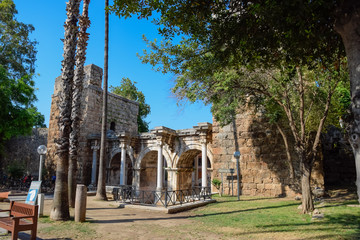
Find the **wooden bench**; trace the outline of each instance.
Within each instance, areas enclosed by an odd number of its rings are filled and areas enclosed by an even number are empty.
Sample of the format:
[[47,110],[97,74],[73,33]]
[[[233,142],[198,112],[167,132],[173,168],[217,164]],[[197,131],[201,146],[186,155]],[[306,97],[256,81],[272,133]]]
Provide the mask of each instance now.
[[0,217],[0,228],[4,228],[8,231],[12,232],[12,240],[16,240],[18,237],[18,232],[23,231],[31,230],[31,239],[34,240],[36,239],[37,230],[38,212],[38,206],[30,205],[28,204],[11,201],[9,210],[0,210],[0,212],[9,212],[9,216],[4,217]]

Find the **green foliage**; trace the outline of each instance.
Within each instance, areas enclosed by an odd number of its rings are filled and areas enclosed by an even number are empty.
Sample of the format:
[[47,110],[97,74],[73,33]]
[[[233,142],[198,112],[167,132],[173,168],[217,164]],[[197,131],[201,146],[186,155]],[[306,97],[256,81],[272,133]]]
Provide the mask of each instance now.
[[[243,86],[255,83],[258,80],[264,83],[262,79],[253,79],[262,77],[269,78],[268,74],[254,71],[259,68],[265,71],[280,71],[279,75],[283,75],[282,82],[290,86],[286,80],[292,79],[290,73],[295,76],[295,66],[306,66],[310,71],[325,67],[329,72],[334,63],[339,61],[345,54],[340,36],[334,30],[333,25],[338,4],[336,1],[325,2],[321,0],[309,1],[297,1],[275,0],[254,2],[250,1],[166,1],[136,1],[132,0],[120,1],[115,0],[110,10],[120,16],[129,17],[136,15],[140,18],[154,18],[153,22],[159,26],[159,32],[164,37],[163,41],[149,41],[144,37],[149,47],[140,58],[143,62],[151,64],[156,70],[166,73],[171,72],[177,76],[173,90],[179,100],[194,102],[198,100],[212,104],[212,111],[215,118],[223,124],[229,123],[235,115],[237,106],[246,102],[241,96],[260,95],[249,85],[247,91],[243,91]],[[258,104],[261,103],[266,106],[271,107],[273,111],[267,111],[271,121],[279,120],[282,112],[267,100],[261,100],[261,96],[253,100]],[[282,88],[278,85],[269,90],[273,92]],[[312,99],[313,105],[322,101],[318,99]],[[318,90],[317,98],[324,97]],[[342,108],[338,115],[344,113]],[[174,36],[181,36],[180,40]],[[248,82],[249,77],[254,80]],[[314,75],[313,80],[317,81]]]
[[[255,2],[243,0],[235,1],[228,0],[222,1],[167,1],[163,0],[155,1],[115,0],[110,9],[118,15],[128,17],[136,15],[140,18],[154,18],[153,22],[159,26],[159,33],[167,40],[163,44],[168,46],[158,45],[158,49],[172,49],[175,53],[177,48],[184,44],[197,44],[197,50],[193,52],[194,56],[202,57],[207,53],[213,53],[217,62],[214,67],[228,67],[232,64],[238,64],[247,65],[257,63],[268,66],[278,65],[284,62],[310,65],[314,62],[323,59],[333,58],[335,52],[344,55],[341,37],[334,31],[335,14],[340,2],[319,0],[309,1],[297,1],[277,0],[259,1]],[[178,44],[177,35],[184,36],[187,40]],[[178,59],[181,63],[190,59]],[[179,62],[166,58],[176,64]]]
[[37,52],[35,47],[37,43],[29,38],[32,31],[34,31],[34,27],[30,24],[25,24],[17,21],[15,17],[17,13],[13,0],[0,0],[0,64],[7,70],[11,77],[16,78],[20,78],[26,75],[30,75],[34,73],[35,67],[36,54]]
[[9,176],[13,179],[18,180],[16,179],[21,179],[23,177],[25,170],[25,169],[24,165],[18,162],[12,161],[14,162],[10,162],[6,169]]
[[212,181],[212,184],[218,189],[220,189],[221,183],[222,182],[218,179],[214,178]]
[[132,82],[129,78],[123,78],[121,81],[120,86],[115,87],[110,85],[110,89],[112,93],[116,94],[137,102],[139,103],[139,110],[137,122],[138,122],[138,131],[141,132],[145,132],[149,131],[148,122],[145,121],[146,116],[150,113],[150,106],[145,102],[145,98],[144,94],[140,91],[139,92],[136,86],[135,87],[136,82]]
[[36,41],[32,41],[29,37],[31,33],[34,29],[32,25],[18,22],[15,17],[17,11],[12,0],[1,0],[0,3],[0,91],[0,104],[1,108],[0,115],[0,146],[6,140],[14,136],[30,134],[32,127],[44,127],[44,116],[37,111],[33,104],[36,100],[33,76],[36,57]]
[[44,121],[43,117],[32,104],[36,99],[34,86],[34,82],[27,75],[17,80],[10,78],[4,67],[0,65],[0,103],[1,107],[0,116],[0,143],[5,140],[7,140],[13,136],[24,135],[30,134],[33,126],[44,126]]

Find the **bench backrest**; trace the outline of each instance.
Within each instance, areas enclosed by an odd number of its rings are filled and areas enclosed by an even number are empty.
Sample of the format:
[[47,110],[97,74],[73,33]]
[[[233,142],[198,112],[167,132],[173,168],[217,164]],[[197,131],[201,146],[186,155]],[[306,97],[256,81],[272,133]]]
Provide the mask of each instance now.
[[[23,216],[35,217],[34,220],[36,222],[38,214],[38,206],[36,205],[31,205],[23,203],[12,201],[10,204],[11,215],[15,217],[25,217]],[[30,221],[30,218],[29,219]]]

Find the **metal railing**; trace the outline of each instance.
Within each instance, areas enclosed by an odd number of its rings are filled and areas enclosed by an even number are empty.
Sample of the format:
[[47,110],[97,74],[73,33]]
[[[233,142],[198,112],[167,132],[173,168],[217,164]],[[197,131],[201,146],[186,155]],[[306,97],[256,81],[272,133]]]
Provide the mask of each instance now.
[[133,186],[120,186],[118,187],[114,187],[112,192],[114,200],[126,203],[144,205],[149,205],[156,206],[161,205],[167,208],[168,206],[181,205],[185,203],[200,201],[204,201],[211,198],[211,188],[209,187],[201,188],[203,187],[195,187],[190,189],[180,190],[171,190],[165,189],[161,191],[152,190],[138,190]]

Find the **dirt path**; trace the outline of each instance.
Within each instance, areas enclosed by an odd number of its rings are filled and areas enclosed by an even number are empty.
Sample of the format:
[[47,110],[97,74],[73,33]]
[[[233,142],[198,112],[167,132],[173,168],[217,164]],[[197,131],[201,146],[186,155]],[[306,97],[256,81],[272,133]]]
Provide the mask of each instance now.
[[[174,214],[167,214],[162,212],[150,210],[133,208],[119,208],[119,203],[112,201],[105,202],[99,201],[95,201],[93,197],[88,197],[87,202],[86,222],[85,224],[88,228],[82,231],[88,231],[88,234],[78,234],[78,230],[74,231],[65,229],[61,230],[63,227],[57,227],[52,224],[44,222],[39,223],[37,235],[38,239],[100,239],[104,240],[119,239],[223,239],[222,237],[193,227],[194,221],[191,219],[193,214],[191,211]],[[45,201],[44,215],[49,215],[52,202],[50,199]],[[7,209],[9,203],[0,203],[0,209]],[[21,234],[20,239],[29,239],[29,234]],[[2,236],[0,239],[10,239],[9,235],[6,237]],[[71,224],[76,225],[73,221]],[[73,217],[73,210],[71,214]],[[79,227],[81,224],[77,224]]]

